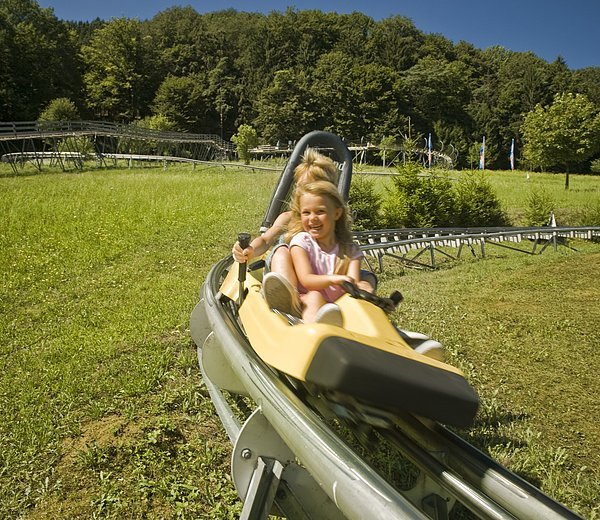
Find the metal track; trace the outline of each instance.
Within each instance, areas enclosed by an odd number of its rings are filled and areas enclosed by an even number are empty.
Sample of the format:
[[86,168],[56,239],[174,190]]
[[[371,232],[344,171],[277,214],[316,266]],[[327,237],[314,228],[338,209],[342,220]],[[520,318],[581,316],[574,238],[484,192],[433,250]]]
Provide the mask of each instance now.
[[[568,239],[576,238],[590,240],[600,240],[600,227],[558,227],[553,225],[540,227],[442,228],[416,228],[393,230],[382,230],[359,232],[354,233],[355,241],[360,244],[367,263],[376,262],[380,273],[384,268],[383,261],[385,257],[392,258],[414,267],[433,268],[437,267],[437,257],[441,256],[452,259],[459,259],[465,248],[474,256],[486,257],[486,245],[501,247],[528,254],[542,253],[549,245],[556,251],[559,246],[568,247]],[[531,245],[530,250],[522,246]]]
[[[274,499],[278,512],[290,518],[348,519],[447,518],[449,509],[458,501],[472,513],[472,518],[507,519],[524,518],[555,519],[579,517],[441,426],[422,423],[411,416],[392,418],[359,407],[345,407],[316,398],[294,389],[292,385],[259,359],[247,341],[236,316],[235,304],[220,299],[218,288],[232,260],[227,257],[212,268],[202,288],[201,300],[192,313],[190,326],[193,339],[198,346],[199,362],[216,409],[233,443],[232,474],[237,490],[245,504],[242,518],[266,518]],[[420,469],[419,481],[411,490],[402,492],[392,487],[347,445],[322,417],[333,409],[341,421],[360,432],[376,432]],[[226,393],[248,395],[257,408],[242,427],[236,417]]]

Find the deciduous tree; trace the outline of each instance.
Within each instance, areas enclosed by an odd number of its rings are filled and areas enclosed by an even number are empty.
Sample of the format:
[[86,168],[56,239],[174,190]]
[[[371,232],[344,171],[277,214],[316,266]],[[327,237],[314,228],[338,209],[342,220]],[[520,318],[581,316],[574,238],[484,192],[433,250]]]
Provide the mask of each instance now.
[[523,156],[534,165],[543,168],[564,168],[566,172],[565,189],[569,188],[569,172],[572,167],[592,157],[598,150],[600,146],[600,116],[598,112],[598,108],[582,94],[556,94],[552,104],[548,106],[537,105],[532,111],[527,114],[522,126],[524,143]]

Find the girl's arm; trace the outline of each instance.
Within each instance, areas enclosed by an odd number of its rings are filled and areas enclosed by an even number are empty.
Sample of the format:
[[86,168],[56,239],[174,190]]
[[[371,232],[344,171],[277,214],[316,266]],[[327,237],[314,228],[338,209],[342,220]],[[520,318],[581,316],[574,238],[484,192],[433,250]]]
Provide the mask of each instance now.
[[359,283],[360,278],[361,260],[360,258],[350,259],[350,263],[346,274],[352,279],[351,281],[355,284]]
[[240,263],[246,262],[252,258],[264,254],[269,248],[285,230],[291,217],[291,212],[287,211],[279,215],[271,227],[266,230],[262,235],[255,237],[247,248],[242,250],[238,242],[235,243],[232,251],[234,259]]
[[[302,247],[295,245],[290,248],[293,265],[299,282],[308,290],[321,290],[326,288],[331,285],[339,285],[344,281],[354,282],[358,277],[353,280],[350,276],[341,274],[323,275],[319,275],[314,273],[311,266],[308,254]],[[351,260],[351,267],[353,262],[358,262],[358,266],[360,265],[358,260]],[[359,268],[356,270],[359,277]]]

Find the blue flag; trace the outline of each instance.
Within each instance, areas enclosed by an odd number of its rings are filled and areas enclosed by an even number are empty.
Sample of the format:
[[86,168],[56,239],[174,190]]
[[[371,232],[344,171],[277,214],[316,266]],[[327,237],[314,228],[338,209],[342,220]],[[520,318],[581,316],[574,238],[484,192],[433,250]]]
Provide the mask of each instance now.
[[480,148],[479,167],[479,169],[484,169],[485,167],[485,136],[483,136],[482,144]]
[[431,168],[432,160],[432,146],[431,133],[429,133],[428,140],[428,162],[429,168]]
[[515,171],[514,170],[514,158],[515,160],[514,151],[514,137],[511,142],[510,155],[509,157],[510,159],[511,170]]

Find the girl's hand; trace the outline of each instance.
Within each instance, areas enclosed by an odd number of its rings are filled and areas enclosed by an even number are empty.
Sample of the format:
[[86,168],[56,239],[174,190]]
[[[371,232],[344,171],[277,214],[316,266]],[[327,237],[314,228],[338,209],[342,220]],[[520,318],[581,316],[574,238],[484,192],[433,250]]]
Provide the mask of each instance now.
[[329,276],[331,285],[341,285],[344,281],[354,284],[355,282],[353,278],[347,275],[334,274]]
[[239,263],[244,263],[249,261],[253,256],[254,252],[254,248],[250,245],[245,249],[243,251],[238,241],[236,241],[232,250],[232,254],[235,261]]

